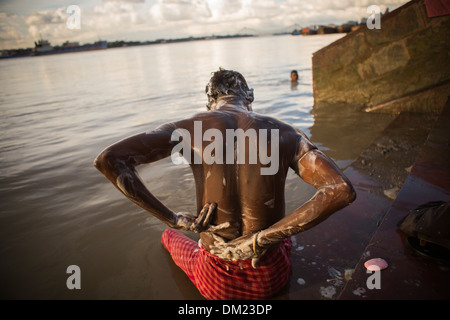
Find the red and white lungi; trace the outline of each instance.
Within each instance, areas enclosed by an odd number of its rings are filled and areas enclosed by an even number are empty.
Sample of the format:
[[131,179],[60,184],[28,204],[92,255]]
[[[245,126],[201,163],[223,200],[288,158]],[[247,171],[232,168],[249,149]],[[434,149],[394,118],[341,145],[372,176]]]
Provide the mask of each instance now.
[[170,253],[176,265],[182,269],[204,297],[210,300],[256,300],[269,298],[278,292],[286,285],[290,275],[290,250],[292,245],[290,238],[285,239],[278,248],[269,252],[262,257],[256,269],[251,266],[251,260],[231,261],[224,260],[210,253],[203,248],[198,246],[197,242],[187,237],[180,232],[172,229],[166,229],[162,236],[161,242]]

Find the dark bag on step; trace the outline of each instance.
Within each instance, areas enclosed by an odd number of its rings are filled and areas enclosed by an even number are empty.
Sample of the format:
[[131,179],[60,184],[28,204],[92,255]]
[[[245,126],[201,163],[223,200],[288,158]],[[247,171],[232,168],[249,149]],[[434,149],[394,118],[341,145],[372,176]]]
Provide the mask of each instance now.
[[450,249],[450,202],[436,201],[423,204],[412,210],[396,225],[410,237],[418,238],[420,242],[430,242],[441,246]]

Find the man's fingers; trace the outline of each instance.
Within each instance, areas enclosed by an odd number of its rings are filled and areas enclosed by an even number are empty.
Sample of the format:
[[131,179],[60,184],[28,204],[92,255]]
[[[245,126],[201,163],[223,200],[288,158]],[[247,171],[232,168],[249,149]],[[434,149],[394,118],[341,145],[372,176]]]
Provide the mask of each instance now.
[[222,244],[226,243],[225,239],[222,237],[213,233],[211,233],[211,237],[212,236],[214,240],[214,244],[216,245],[220,243],[221,244]]
[[257,258],[252,258],[251,263],[253,268],[256,269],[258,267],[259,261],[261,257],[255,257]]
[[209,205],[209,208],[206,214],[206,216],[203,222],[203,227],[207,227],[210,223],[211,218],[212,220],[212,215],[217,206],[216,203],[213,203]]
[[230,222],[226,222],[221,224],[220,224],[216,226],[211,226],[206,230],[209,232],[215,232],[225,229],[229,228],[231,226]]
[[194,230],[199,230],[199,227],[202,226],[204,220],[208,213],[210,209],[210,204],[208,203],[206,203],[200,212],[198,216],[195,220],[194,225]]

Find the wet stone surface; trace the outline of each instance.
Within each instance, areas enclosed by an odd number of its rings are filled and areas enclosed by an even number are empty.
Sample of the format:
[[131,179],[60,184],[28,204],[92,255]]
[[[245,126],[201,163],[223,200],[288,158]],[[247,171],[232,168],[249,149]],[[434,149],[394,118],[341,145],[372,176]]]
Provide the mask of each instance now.
[[382,135],[369,146],[352,165],[353,168],[366,174],[373,180],[380,184],[383,188],[385,195],[391,199],[395,199],[396,195],[401,188],[409,173],[413,164],[435,121],[437,116],[432,114],[412,113],[402,113],[386,128]]
[[[413,165],[437,118],[436,115],[403,113],[393,120],[385,129],[379,137],[374,140],[344,172],[351,181],[357,193],[357,198],[354,203],[336,213],[314,228],[293,237],[291,278],[289,284],[273,299],[314,299],[331,300],[338,299],[348,281],[355,276],[354,272],[358,263],[364,256],[366,248],[389,209],[410,172]],[[367,296],[367,288],[362,287],[353,289],[355,296],[362,298]],[[370,253],[366,253],[367,258],[371,257]]]

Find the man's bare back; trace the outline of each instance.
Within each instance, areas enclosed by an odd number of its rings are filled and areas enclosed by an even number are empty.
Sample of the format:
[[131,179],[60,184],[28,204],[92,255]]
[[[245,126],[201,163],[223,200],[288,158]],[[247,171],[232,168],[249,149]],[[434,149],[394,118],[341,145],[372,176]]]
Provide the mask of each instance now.
[[[232,97],[226,97],[218,110],[198,114],[189,119],[170,124],[169,128],[185,129],[194,135],[193,123],[201,121],[201,135],[211,128],[218,129],[226,138],[226,130],[235,130],[240,129],[244,132],[259,132],[259,130],[267,130],[270,143],[278,143],[279,155],[276,166],[276,172],[272,175],[261,175],[261,168],[274,164],[262,164],[259,156],[255,157],[257,163],[251,163],[248,154],[251,143],[259,147],[259,140],[253,141],[246,136],[244,144],[240,150],[248,152],[244,163],[238,163],[237,147],[236,142],[232,151],[233,162],[229,163],[211,163],[191,164],[196,186],[198,212],[208,203],[217,203],[217,209],[215,217],[210,224],[217,225],[229,222],[230,227],[214,233],[222,237],[227,241],[251,234],[267,228],[284,217],[285,211],[284,187],[288,169],[295,166],[294,160],[300,146],[302,154],[314,148],[302,134],[291,126],[277,119],[256,114],[239,107],[239,102]],[[201,232],[202,245],[208,250],[213,247],[214,239],[210,232]],[[278,130],[277,138],[282,137],[279,141],[270,141],[271,130]],[[223,160],[228,158],[225,138],[223,140]],[[203,142],[202,155],[209,142]],[[192,140],[192,152],[195,152],[194,144]]]
[[[304,134],[290,125],[274,118],[253,113],[251,107],[253,92],[240,88],[239,80],[237,88],[227,89],[221,94],[207,91],[210,100],[209,111],[197,114],[191,118],[163,125],[154,130],[125,139],[104,150],[96,159],[95,165],[125,196],[166,223],[170,227],[200,233],[202,245],[210,252],[225,260],[259,259],[265,252],[277,246],[283,239],[312,227],[354,200],[355,194],[350,183],[333,162],[317,149]],[[207,154],[216,161],[203,160],[190,162],[196,185],[197,207],[199,214],[175,213],[153,196],[137,175],[135,167],[141,164],[153,162],[171,155],[179,142],[173,139],[173,133],[178,130],[192,136],[189,151],[183,150],[183,157],[191,159]],[[289,167],[293,169],[303,180],[317,188],[316,194],[307,202],[290,214],[285,215],[284,185]],[[219,133],[227,138],[227,130],[240,130],[244,132],[251,131],[256,133],[257,139],[247,138],[245,144],[228,149],[225,138],[219,144],[216,140]],[[273,150],[277,151],[276,168],[269,174],[260,174],[268,167],[275,164],[261,158],[261,147],[265,147],[268,156],[274,157]],[[268,132],[266,145],[260,143],[263,130],[267,132],[277,131],[277,140]],[[214,129],[216,134],[207,141],[202,141],[200,150],[198,140],[204,140],[206,131]],[[222,144],[223,154],[218,154],[220,148],[211,149],[213,141],[216,147]],[[258,150],[255,162],[251,150]],[[201,123],[201,131],[195,126]],[[194,137],[200,132],[201,138]],[[252,144],[256,144],[256,149],[252,149]]]

